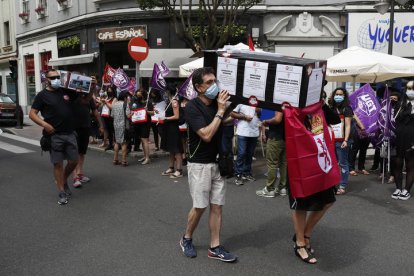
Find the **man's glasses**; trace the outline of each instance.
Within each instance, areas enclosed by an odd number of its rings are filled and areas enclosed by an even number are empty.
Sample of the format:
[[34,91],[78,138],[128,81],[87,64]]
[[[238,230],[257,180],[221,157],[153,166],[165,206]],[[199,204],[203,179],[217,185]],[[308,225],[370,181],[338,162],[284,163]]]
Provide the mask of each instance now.
[[46,77],[51,80],[60,79],[60,76],[54,76],[50,77]]

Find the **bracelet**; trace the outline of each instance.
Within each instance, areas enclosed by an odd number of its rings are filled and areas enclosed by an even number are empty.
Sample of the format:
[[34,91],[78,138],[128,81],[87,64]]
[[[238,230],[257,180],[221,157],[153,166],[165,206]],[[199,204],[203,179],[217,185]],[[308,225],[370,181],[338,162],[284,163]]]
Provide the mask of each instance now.
[[343,141],[348,143],[348,140],[345,140]]
[[219,118],[221,121],[223,118],[224,117],[218,114],[216,114],[215,117]]

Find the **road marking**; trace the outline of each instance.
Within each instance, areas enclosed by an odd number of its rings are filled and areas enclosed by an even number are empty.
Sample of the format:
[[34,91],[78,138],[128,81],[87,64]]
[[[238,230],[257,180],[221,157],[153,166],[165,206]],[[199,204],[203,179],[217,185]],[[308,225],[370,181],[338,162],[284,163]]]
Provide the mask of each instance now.
[[25,153],[29,153],[34,152],[34,151],[21,147],[13,145],[8,143],[2,142],[0,140],[0,149],[2,149],[13,153],[20,154]]
[[38,146],[40,147],[40,143],[39,140],[36,140],[23,137],[15,135],[4,133],[0,136],[3,137],[5,137],[11,139],[25,143],[33,145]]
[[146,47],[138,46],[131,46],[131,51],[134,52],[146,53],[147,52],[147,48]]

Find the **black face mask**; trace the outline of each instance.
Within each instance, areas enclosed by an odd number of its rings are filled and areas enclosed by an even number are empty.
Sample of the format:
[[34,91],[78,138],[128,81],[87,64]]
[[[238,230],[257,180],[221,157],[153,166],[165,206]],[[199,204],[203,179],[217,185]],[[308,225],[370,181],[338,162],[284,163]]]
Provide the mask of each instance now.
[[114,93],[112,92],[107,92],[107,96],[110,97],[114,97]]

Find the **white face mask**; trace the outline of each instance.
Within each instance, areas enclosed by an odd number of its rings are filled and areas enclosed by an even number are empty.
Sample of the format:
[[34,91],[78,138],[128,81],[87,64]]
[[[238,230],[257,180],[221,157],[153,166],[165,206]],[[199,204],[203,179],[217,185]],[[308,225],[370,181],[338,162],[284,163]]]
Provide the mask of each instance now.
[[414,90],[410,89],[412,90],[407,90],[406,93],[407,97],[411,100],[414,99]]
[[50,84],[52,88],[57,89],[60,87],[60,79],[54,79],[50,81]]

